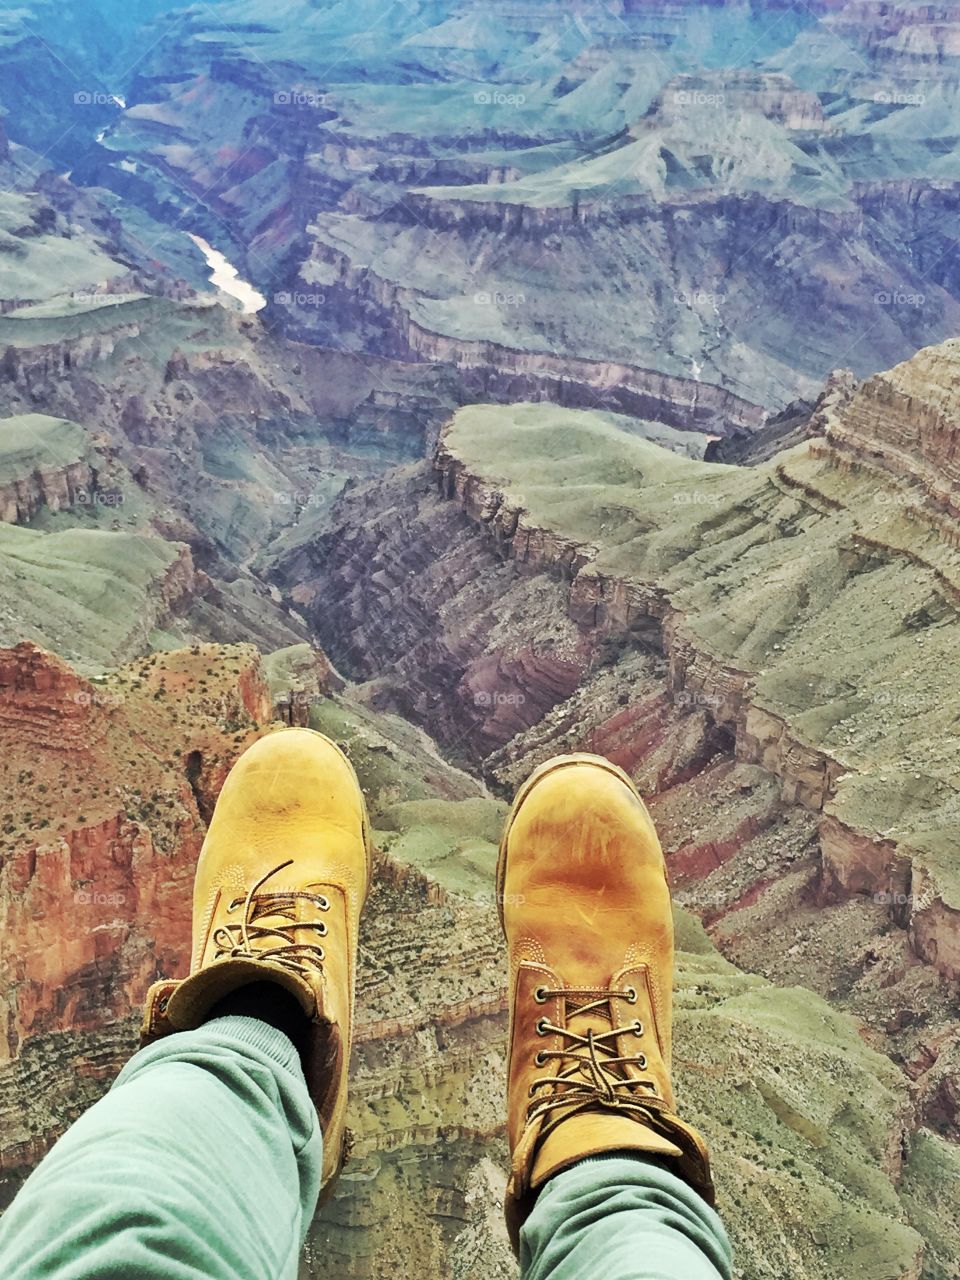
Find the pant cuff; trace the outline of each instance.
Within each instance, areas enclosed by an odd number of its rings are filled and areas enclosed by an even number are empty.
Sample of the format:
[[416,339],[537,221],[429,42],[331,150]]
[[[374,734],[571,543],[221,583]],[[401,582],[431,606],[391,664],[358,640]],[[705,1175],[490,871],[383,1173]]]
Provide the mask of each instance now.
[[206,1022],[192,1034],[201,1034],[207,1027],[219,1036],[225,1036],[242,1044],[256,1049],[287,1070],[299,1071],[301,1067],[300,1057],[294,1045],[286,1034],[269,1024],[256,1018],[242,1015],[225,1015]]

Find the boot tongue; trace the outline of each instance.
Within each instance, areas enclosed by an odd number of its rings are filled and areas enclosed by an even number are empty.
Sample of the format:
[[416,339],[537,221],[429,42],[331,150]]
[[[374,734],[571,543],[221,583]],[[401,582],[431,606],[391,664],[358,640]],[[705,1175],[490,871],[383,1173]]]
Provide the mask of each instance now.
[[253,899],[250,918],[251,923],[275,925],[288,927],[299,919],[298,900],[291,894],[274,894],[260,894]]
[[[610,1031],[613,1025],[609,1003],[591,1002],[579,997],[566,997],[566,1026],[573,1032],[584,1037],[591,1031],[596,1034]],[[586,1008],[585,1013],[579,1010]]]
[[[611,1030],[613,1024],[609,1002],[597,1003],[581,997],[568,997],[566,1001],[566,1026],[572,1032],[586,1040],[591,1032],[595,1037]],[[573,1078],[595,1082],[594,1072],[590,1064],[590,1049],[585,1045],[577,1047],[575,1051],[580,1061],[578,1072]],[[594,1046],[596,1058],[601,1065],[610,1057],[619,1055],[615,1042],[609,1037]],[[603,1072],[622,1079],[624,1069],[619,1065],[615,1065]],[[564,1046],[573,1050],[573,1046],[568,1040]],[[568,1066],[573,1059],[567,1059]],[[583,1007],[586,1011],[580,1012]]]

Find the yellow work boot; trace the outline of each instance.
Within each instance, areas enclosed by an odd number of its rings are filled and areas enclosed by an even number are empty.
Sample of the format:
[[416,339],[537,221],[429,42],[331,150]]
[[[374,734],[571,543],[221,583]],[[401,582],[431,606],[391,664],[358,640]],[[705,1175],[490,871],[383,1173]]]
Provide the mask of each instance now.
[[323,1189],[328,1194],[344,1160],[346,1086],[351,1044],[360,914],[370,885],[372,851],[366,805],[352,766],[337,746],[321,734],[298,728],[277,731],[257,741],[235,764],[222,788],[198,862],[193,898],[193,944],[190,976],[180,981],[160,981],[152,986],[146,1000],[142,1038],[145,1044],[169,1033],[199,1027],[221,1000],[252,984],[272,983],[293,995],[305,1015],[300,1057],[324,1136]]
[[642,1152],[669,1161],[676,1172],[713,1204],[709,1156],[701,1136],[676,1116],[670,1076],[673,939],[671,904],[663,855],[651,818],[627,774],[603,758],[583,754],[557,757],[537,769],[519,791],[507,821],[498,864],[498,902],[509,954],[510,1029],[508,1091],[508,1138],[513,1163],[506,1198],[507,1226],[516,1251],[519,1232],[545,1180],[585,1157],[610,1152]]

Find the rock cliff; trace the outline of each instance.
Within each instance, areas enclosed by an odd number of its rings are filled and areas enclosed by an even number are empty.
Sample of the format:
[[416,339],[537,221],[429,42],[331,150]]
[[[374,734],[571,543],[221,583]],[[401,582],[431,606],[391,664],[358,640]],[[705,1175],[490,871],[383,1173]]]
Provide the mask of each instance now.
[[[231,761],[274,722],[313,726],[337,739],[356,763],[377,831],[376,885],[364,923],[352,1109],[356,1157],[308,1241],[304,1276],[515,1276],[500,1220],[505,987],[491,878],[507,798],[530,768],[558,750],[602,751],[636,777],[658,822],[678,902],[677,1075],[682,1104],[706,1129],[742,1274],[761,1280],[946,1280],[956,1275],[960,1072],[955,669],[960,661],[956,341],[903,356],[960,330],[956,129],[958,5],[814,0],[807,6],[589,0],[444,0],[370,8],[286,0],[252,18],[248,0],[187,8],[143,34],[160,1],[96,0],[114,43],[137,51],[122,101],[70,103],[84,20],[51,0],[26,0],[0,21],[0,173],[0,642],[0,1023],[0,1204],[68,1122],[104,1090],[133,1045],[136,1011],[149,980],[186,965],[190,876],[207,820]],[[213,304],[207,269],[185,228],[214,242],[269,299],[255,318]],[[98,76],[126,61],[97,47]],[[837,360],[856,367],[819,388]]]
[[[899,841],[880,843],[875,854],[865,858],[856,839],[845,847],[856,872],[845,870],[835,829],[845,813],[862,813],[865,794],[875,788],[885,761],[848,734],[829,747],[803,730],[812,711],[789,685],[793,677],[778,672],[779,653],[803,652],[802,630],[818,631],[811,615],[794,616],[789,646],[769,640],[762,658],[751,641],[745,645],[697,613],[711,604],[711,594],[681,571],[658,580],[627,569],[631,559],[622,546],[606,555],[600,538],[593,542],[545,527],[513,489],[479,475],[457,452],[468,439],[455,423],[441,442],[436,463],[442,495],[456,500],[470,519],[490,530],[501,553],[520,562],[526,575],[549,573],[567,583],[568,616],[593,634],[629,636],[631,630],[655,628],[655,643],[668,661],[671,695],[702,706],[715,723],[732,735],[737,759],[759,764],[780,779],[784,802],[833,813],[820,844],[825,874],[833,883],[887,897],[906,911],[913,940],[921,917],[929,920],[921,935],[933,927],[930,900],[909,890],[913,865],[936,899],[941,943],[917,942],[919,951],[950,979],[958,976],[949,939],[958,925],[954,867],[932,850],[930,856],[938,869],[923,876],[924,856],[911,845],[909,800],[903,804],[897,825],[906,828]],[[909,493],[874,489],[872,519],[855,519],[846,536],[868,558],[879,556],[910,577],[921,567],[936,593],[930,607],[935,643],[952,644],[955,600],[950,539],[932,540],[922,512],[914,527],[887,519],[886,507],[903,514]],[[805,520],[804,506],[816,516],[791,549],[796,574],[816,543],[819,526],[834,524],[839,513],[855,513],[863,491],[855,481],[845,493],[837,470],[808,469],[801,451],[755,480],[754,505],[763,506],[765,490],[800,492],[804,499],[791,518]],[[949,427],[932,407],[944,389],[934,380],[935,390],[908,415],[913,432],[934,414],[936,421],[925,427],[929,448],[951,450]],[[826,433],[851,448],[851,432],[843,425],[861,423],[864,404],[871,404],[887,384],[879,378],[846,404]],[[946,822],[953,800],[949,780],[928,754],[930,785],[944,787],[942,821]],[[722,518],[726,499],[714,493],[706,506],[713,531],[736,522]],[[749,576],[741,586],[726,567],[726,615],[744,614],[729,598],[730,589],[756,590]],[[860,736],[876,712],[841,716],[836,708],[837,727],[860,720]],[[903,692],[879,686],[869,697],[896,706]],[[916,387],[938,363],[926,354],[912,376]],[[864,673],[847,670],[834,678],[862,683],[854,696],[865,698]],[[941,348],[941,371],[948,386],[954,345]],[[919,703],[942,695],[935,688],[911,694]],[[836,654],[823,652],[820,659],[827,672],[836,667]],[[924,637],[908,633],[904,646],[911,654]],[[478,435],[471,430],[467,451],[476,459]],[[883,430],[896,437],[894,421],[886,415]],[[672,498],[691,498],[691,491],[679,489]],[[784,573],[783,560],[776,556],[776,577]],[[702,471],[688,483],[709,483]],[[830,599],[818,603],[818,611],[831,611]],[[859,769],[871,781],[854,782]],[[703,568],[717,557],[698,557]],[[876,452],[865,448],[867,466]],[[834,591],[847,590],[839,579]],[[761,557],[754,573],[763,573]],[[912,837],[926,843],[919,830]]]
[[43,507],[55,512],[69,508],[97,489],[96,473],[87,457],[87,442],[82,428],[73,423],[34,414],[0,421],[0,521],[26,524]]
[[1,1057],[14,1059],[28,1040],[63,1031],[91,1032],[128,1015],[137,1005],[143,981],[181,964],[189,942],[189,887],[205,821],[229,764],[258,726],[272,719],[272,702],[254,650],[210,647],[138,662],[103,681],[82,680],[63,662],[28,643],[0,652],[0,726],[7,811],[3,816],[0,906],[4,938]]

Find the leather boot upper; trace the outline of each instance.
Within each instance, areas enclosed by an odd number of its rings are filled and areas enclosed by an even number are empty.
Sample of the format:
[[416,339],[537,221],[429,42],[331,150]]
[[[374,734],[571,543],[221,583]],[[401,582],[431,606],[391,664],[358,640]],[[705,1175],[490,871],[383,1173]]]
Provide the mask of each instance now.
[[190,976],[183,981],[161,981],[149,991],[142,1040],[199,1026],[220,999],[248,983],[271,981],[294,994],[309,1020],[309,1046],[302,1062],[324,1135],[324,1184],[339,1167],[345,1134],[346,1080],[352,1033],[359,917],[369,887],[371,850],[366,809],[353,769],[339,748],[323,736],[306,729],[286,729],[261,738],[236,763],[223,786],[199,858],[193,896],[193,940]]
[[536,1190],[549,1176],[586,1155],[631,1148],[673,1160],[678,1171],[710,1200],[713,1196],[706,1149],[698,1134],[676,1116],[671,1080],[673,945],[672,914],[664,860],[653,823],[628,777],[607,761],[589,756],[559,757],[540,768],[519,792],[504,835],[498,872],[499,903],[508,946],[511,1005],[508,1089],[508,1137],[513,1160],[506,1214],[514,1241]]

